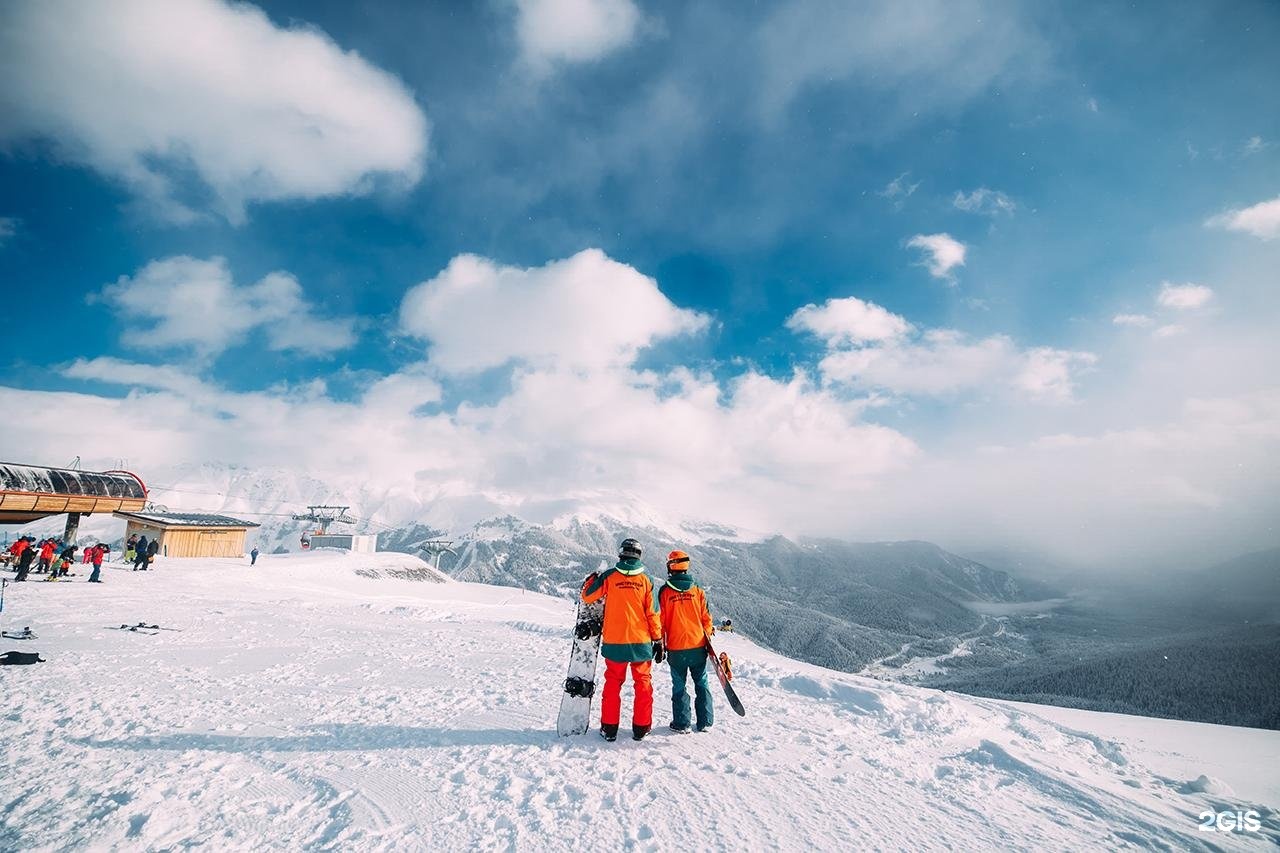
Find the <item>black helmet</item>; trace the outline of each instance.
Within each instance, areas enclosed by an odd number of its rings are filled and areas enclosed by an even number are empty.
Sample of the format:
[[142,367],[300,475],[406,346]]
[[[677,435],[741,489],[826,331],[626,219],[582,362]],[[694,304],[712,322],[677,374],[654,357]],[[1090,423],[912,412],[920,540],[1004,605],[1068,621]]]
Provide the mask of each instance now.
[[631,538],[627,538],[620,544],[619,557],[626,559],[639,559],[642,555],[642,549],[640,543],[636,540]]

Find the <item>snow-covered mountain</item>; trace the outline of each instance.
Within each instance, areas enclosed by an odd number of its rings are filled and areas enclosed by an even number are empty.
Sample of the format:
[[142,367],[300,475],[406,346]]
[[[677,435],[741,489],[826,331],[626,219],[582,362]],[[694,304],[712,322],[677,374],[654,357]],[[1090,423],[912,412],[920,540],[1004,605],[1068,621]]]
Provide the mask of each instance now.
[[[445,554],[440,565],[455,578],[570,596],[587,573],[612,560],[620,540],[631,535],[644,542],[648,564],[661,568],[667,552],[677,547],[692,554],[694,573],[710,593],[716,618],[731,618],[742,630],[789,656],[852,672],[918,641],[962,636],[984,624],[970,603],[1016,601],[1041,592],[1007,575],[924,542],[849,543],[832,540],[802,541],[664,513],[625,493],[578,495],[555,501],[533,502],[506,495],[478,495],[433,483],[378,485],[355,478],[324,481],[301,472],[208,464],[150,473],[151,500],[170,509],[199,510],[244,517],[263,525],[251,535],[264,552],[299,550],[299,535],[315,525],[290,518],[312,504],[348,505],[357,524],[333,529],[378,534],[381,550],[417,553],[424,541],[449,538],[457,554]],[[124,529],[120,521],[89,519],[83,527],[84,535],[119,539]],[[41,532],[52,532],[59,520],[49,520]]]
[[[1019,705],[861,678],[786,659],[737,634],[716,637],[732,658],[747,717],[734,716],[716,692],[716,723],[708,733],[677,735],[668,730],[669,669],[654,667],[655,732],[641,743],[556,737],[554,724],[571,636],[572,604],[564,599],[493,585],[396,579],[394,571],[430,572],[414,556],[319,553],[263,556],[252,570],[244,560],[160,560],[152,573],[107,569],[104,585],[28,583],[9,587],[0,628],[30,625],[39,637],[2,646],[40,652],[47,663],[0,669],[5,698],[0,797],[0,850],[124,849],[559,850],[788,850],[1273,849],[1280,841],[1280,733]],[[173,629],[147,634],[111,629],[141,621]],[[1258,827],[1228,831],[1240,811]]]

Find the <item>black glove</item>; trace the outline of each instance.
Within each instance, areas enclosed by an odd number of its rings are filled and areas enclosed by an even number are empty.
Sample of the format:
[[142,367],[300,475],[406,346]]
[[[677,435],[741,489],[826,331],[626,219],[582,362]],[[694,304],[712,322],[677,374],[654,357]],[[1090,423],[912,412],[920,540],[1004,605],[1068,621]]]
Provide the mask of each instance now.
[[653,658],[656,663],[661,664],[665,659],[665,653],[662,642],[659,640],[653,642]]

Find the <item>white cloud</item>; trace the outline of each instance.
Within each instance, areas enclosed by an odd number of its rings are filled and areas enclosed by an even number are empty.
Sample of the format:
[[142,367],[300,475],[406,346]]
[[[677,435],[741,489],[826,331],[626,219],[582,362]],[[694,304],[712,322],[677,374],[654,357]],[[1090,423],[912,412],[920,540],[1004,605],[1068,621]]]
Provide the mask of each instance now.
[[922,249],[927,255],[924,263],[933,277],[951,280],[953,269],[965,264],[966,246],[945,233],[929,235],[917,234],[906,243],[908,247]]
[[1160,339],[1172,337],[1185,333],[1187,331],[1186,327],[1180,324],[1164,324],[1157,328],[1153,333],[1153,337]]
[[479,256],[465,255],[454,258],[443,272],[406,292],[399,317],[406,332],[429,341],[431,364],[444,373],[464,373],[497,367],[514,360],[534,365],[578,368],[630,364],[638,352],[659,340],[698,332],[708,324],[707,316],[677,307],[664,296],[654,280],[592,248],[536,269],[502,266]]
[[535,68],[545,69],[555,62],[587,62],[597,60],[629,44],[636,34],[641,18],[639,11],[631,0],[516,0],[517,15],[516,28],[523,55]]
[[866,390],[882,390],[907,396],[927,396],[944,397],[975,390],[995,390],[1001,380],[1008,384],[1014,374],[1017,350],[1012,341],[1002,335],[974,341],[953,330],[933,330],[925,333],[919,342],[834,350],[821,360],[820,369],[826,380]]
[[1223,228],[1248,233],[1265,241],[1280,237],[1280,197],[1259,203],[1247,208],[1231,210],[1206,220],[1206,226]]
[[1044,347],[1032,348],[1021,356],[1022,365],[1014,378],[1014,385],[1034,398],[1042,401],[1063,403],[1073,399],[1078,372],[1091,368],[1097,361],[1096,355],[1086,352],[1071,351]]
[[1043,402],[1062,403],[1073,398],[1076,376],[1098,360],[1090,353],[1040,347],[1022,351],[1008,336],[998,335],[976,340],[952,329],[932,329],[919,334],[906,320],[874,304],[849,298],[829,301],[821,307],[808,305],[793,314],[786,325],[796,331],[809,331],[826,341],[829,350],[818,366],[825,381],[869,392],[881,391],[903,396],[948,397],[971,393],[989,395],[1009,393]]
[[[45,137],[53,140],[61,157],[87,165],[119,181],[153,204],[157,213],[179,221],[197,216],[205,195],[230,221],[242,221],[246,203],[285,199],[309,199],[369,192],[377,175],[410,185],[420,179],[427,153],[428,122],[404,84],[312,27],[279,28],[256,6],[219,0],[47,0],[7,4],[5,26],[0,32],[0,84],[0,138]],[[193,177],[204,191],[189,191]]]
[[16,235],[21,222],[21,220],[15,217],[0,217],[0,246]]
[[[781,380],[749,371],[725,383],[681,369],[658,375],[614,367],[591,370],[530,369],[516,374],[510,392],[492,405],[465,405],[450,413],[422,413],[422,404],[439,401],[440,388],[419,364],[377,381],[356,401],[338,401],[311,385],[260,392],[227,392],[172,368],[97,359],[71,364],[65,375],[132,387],[128,399],[112,399],[86,394],[28,392],[0,386],[0,406],[56,406],[61,416],[46,428],[26,419],[7,436],[7,447],[27,459],[42,459],[73,446],[88,459],[126,457],[143,472],[192,460],[215,460],[251,466],[275,466],[287,458],[289,466],[363,488],[372,482],[380,491],[407,488],[427,501],[440,493],[500,495],[522,502],[559,501],[578,493],[627,491],[676,513],[697,513],[700,517],[766,523],[771,531],[864,491],[873,479],[901,469],[920,453],[914,442],[891,428],[859,422],[863,407],[815,386],[803,372]],[[149,413],[143,424],[130,415],[142,408]],[[101,426],[86,433],[85,422]]]
[[1214,292],[1210,287],[1191,283],[1180,285],[1164,282],[1157,297],[1157,303],[1160,307],[1181,310],[1194,310],[1202,307],[1212,299]]
[[923,113],[956,111],[1003,78],[1034,74],[1046,54],[1033,22],[1021,12],[984,0],[920,0],[907,9],[892,0],[868,0],[856,3],[826,0],[811,3],[781,4],[762,22],[757,37],[762,80],[758,102],[766,115],[776,115],[808,89],[848,82],[873,95],[887,95],[875,123],[887,127]]
[[1099,104],[1096,98],[1091,97],[1086,100],[1087,107],[1091,112],[1095,113],[1099,113]]
[[1003,214],[1011,214],[1016,210],[1017,206],[1013,199],[1003,192],[985,187],[980,187],[966,194],[958,190],[953,199],[953,205],[958,209],[968,212],[991,216],[997,216]]
[[177,256],[151,262],[132,276],[122,276],[116,283],[106,286],[95,299],[109,304],[123,319],[122,343],[135,348],[188,348],[202,356],[213,356],[242,341],[254,329],[265,336],[270,349],[322,354],[344,349],[355,343],[354,319],[318,317],[313,306],[307,303],[297,280],[287,272],[272,272],[253,285],[236,286],[225,259],[217,257],[206,260]]
[[907,182],[911,172],[904,172],[888,183],[885,188],[876,194],[893,202],[895,209],[901,209],[907,198],[914,194],[921,184],[919,181],[912,183]]
[[1120,326],[1145,327],[1151,326],[1154,321],[1153,318],[1147,315],[1137,314],[1117,314],[1112,319],[1112,324]]
[[1271,146],[1263,140],[1261,136],[1255,135],[1247,139],[1243,147],[1244,156],[1248,156],[1259,153]]
[[794,331],[807,331],[824,340],[830,346],[894,340],[906,334],[913,328],[904,318],[889,311],[878,305],[853,297],[827,300],[821,307],[814,304],[805,305],[788,318],[786,326]]

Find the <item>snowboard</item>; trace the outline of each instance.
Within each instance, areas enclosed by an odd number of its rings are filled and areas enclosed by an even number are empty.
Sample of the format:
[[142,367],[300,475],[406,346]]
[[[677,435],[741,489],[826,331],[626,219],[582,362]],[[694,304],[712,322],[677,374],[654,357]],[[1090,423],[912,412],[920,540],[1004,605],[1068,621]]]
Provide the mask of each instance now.
[[0,637],[17,640],[27,640],[36,639],[38,636],[27,627],[20,631],[6,631],[0,632]]
[[603,599],[593,603],[578,602],[573,644],[558,719],[557,729],[560,736],[579,735],[586,733],[589,728],[592,702],[603,623],[604,605]]
[[704,642],[708,657],[714,668],[731,708],[740,716],[746,716],[745,709],[735,690],[731,684],[732,675],[727,654],[716,655],[709,636],[704,636]]

